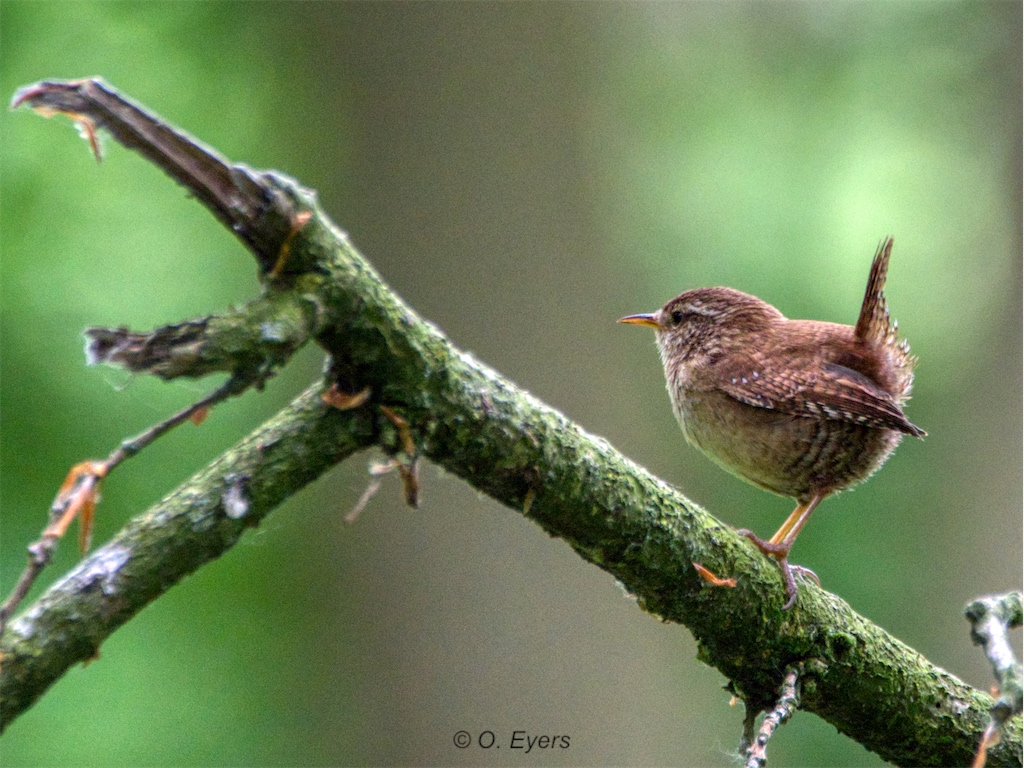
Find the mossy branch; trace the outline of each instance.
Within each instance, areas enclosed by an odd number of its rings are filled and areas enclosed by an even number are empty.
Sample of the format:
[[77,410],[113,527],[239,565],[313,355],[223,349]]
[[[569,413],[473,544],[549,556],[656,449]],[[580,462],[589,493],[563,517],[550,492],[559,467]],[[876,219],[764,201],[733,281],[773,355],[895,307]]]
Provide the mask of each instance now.
[[[698,642],[700,659],[720,670],[749,707],[765,710],[774,704],[784,670],[798,670],[800,710],[813,712],[885,759],[900,765],[969,765],[989,718],[992,698],[960,681],[853,611],[843,600],[810,584],[802,584],[797,605],[787,613],[779,570],[725,525],[639,466],[454,345],[398,298],[319,207],[313,194],[286,177],[229,165],[211,150],[177,151],[176,144],[195,142],[129,102],[99,80],[41,84],[21,92],[17,101],[110,128],[115,138],[154,161],[195,192],[254,251],[267,289],[247,318],[245,309],[188,327],[186,355],[168,329],[138,336],[121,330],[123,345],[103,343],[96,356],[119,347],[125,366],[131,360],[159,375],[197,375],[216,368],[258,382],[309,338],[331,355],[329,373],[283,411],[127,526],[110,542],[83,560],[8,627],[1,638],[0,725],[6,727],[70,667],[93,656],[106,637],[181,578],[222,553],[282,501],[356,451],[375,445],[408,464],[424,456],[567,542],[583,559],[615,575],[648,613],[687,626]],[[1021,765],[1021,718],[1005,723],[1001,742],[989,751],[989,765]],[[370,387],[367,401],[346,411],[327,405],[321,396],[331,386],[353,393]],[[409,422],[409,435],[384,416],[383,406]],[[705,571],[738,580],[735,587],[715,586]],[[161,130],[130,130],[119,123],[153,121]],[[157,335],[168,345],[145,364],[143,352],[154,352]],[[219,166],[212,170],[180,170],[180,163]],[[192,189],[213,177],[217,193]]]

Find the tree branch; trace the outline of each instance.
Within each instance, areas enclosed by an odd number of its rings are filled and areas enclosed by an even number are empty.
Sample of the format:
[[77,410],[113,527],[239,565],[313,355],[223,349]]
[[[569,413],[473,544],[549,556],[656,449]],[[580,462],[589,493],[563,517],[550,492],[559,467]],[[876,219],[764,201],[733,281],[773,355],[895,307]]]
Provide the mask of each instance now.
[[[800,709],[813,712],[888,761],[904,765],[969,764],[988,721],[992,698],[964,684],[855,612],[842,599],[806,583],[793,610],[781,612],[785,596],[778,569],[729,528],[615,450],[458,348],[399,299],[318,206],[314,194],[282,175],[233,167],[210,150],[184,151],[177,144],[191,141],[97,80],[38,84],[20,92],[14,101],[92,121],[184,183],[255,252],[271,303],[281,297],[289,318],[299,306],[302,322],[289,325],[288,350],[296,349],[305,335],[316,340],[332,357],[326,382],[315,384],[285,410],[139,517],[57,582],[0,636],[0,726],[5,727],[77,661],[91,658],[108,635],[181,578],[229,548],[276,505],[355,451],[374,445],[410,463],[410,434],[414,450],[566,541],[581,557],[616,576],[646,611],[688,627],[698,642],[700,659],[720,670],[755,712],[773,706],[786,669],[801,668]],[[243,310],[231,338],[249,339],[226,356],[229,370],[282,364],[263,314],[247,320]],[[182,353],[170,369],[175,375],[201,375],[209,350],[226,348],[216,323],[187,340],[195,371]],[[1021,718],[1005,723],[1001,741],[989,753],[989,765],[1021,765]],[[344,411],[324,403],[321,395],[334,384],[347,393],[370,387],[369,400]],[[694,564],[719,577],[736,577],[736,587],[716,586]],[[408,435],[382,414],[382,405],[408,422]]]

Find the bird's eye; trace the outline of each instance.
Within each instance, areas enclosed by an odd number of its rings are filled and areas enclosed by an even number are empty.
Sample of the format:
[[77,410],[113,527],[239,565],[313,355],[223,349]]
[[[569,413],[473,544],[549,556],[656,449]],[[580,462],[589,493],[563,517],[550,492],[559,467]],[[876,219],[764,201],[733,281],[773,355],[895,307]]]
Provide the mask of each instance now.
[[672,322],[675,326],[681,323],[684,317],[684,313],[680,310],[675,310],[677,311],[672,312],[671,317]]

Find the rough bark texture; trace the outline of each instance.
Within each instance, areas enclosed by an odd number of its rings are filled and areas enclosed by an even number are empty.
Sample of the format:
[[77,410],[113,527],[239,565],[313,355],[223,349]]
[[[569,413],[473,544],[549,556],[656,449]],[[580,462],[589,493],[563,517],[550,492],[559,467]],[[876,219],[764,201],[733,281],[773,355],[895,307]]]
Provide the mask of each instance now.
[[[1,639],[0,726],[5,727],[75,663],[92,657],[106,636],[183,577],[227,549],[279,503],[353,452],[376,444],[406,463],[412,461],[400,430],[380,411],[383,404],[408,421],[417,452],[571,544],[583,559],[613,573],[648,612],[688,627],[699,643],[699,658],[723,672],[738,695],[757,708],[771,708],[786,668],[799,669],[800,709],[816,714],[884,759],[900,765],[969,765],[989,718],[993,698],[964,684],[850,609],[842,599],[806,583],[795,608],[781,612],[785,596],[778,568],[726,526],[610,447],[464,352],[403,303],[320,210],[313,194],[279,174],[246,172],[236,196],[258,194],[263,204],[238,208],[262,211],[243,225],[246,243],[272,243],[256,256],[265,277],[266,294],[225,321],[213,317],[188,338],[187,358],[164,349],[156,374],[197,375],[217,368],[256,383],[310,337],[332,356],[328,381],[316,383],[281,413],[124,528],[115,539],[82,561],[9,626]],[[81,116],[95,99],[120,96],[96,80],[69,84],[43,84],[19,100]],[[1021,765],[1021,717],[1004,725],[1001,742],[991,750],[988,765]],[[319,396],[333,383],[352,393],[370,387],[369,401],[346,412],[326,405]],[[693,562],[739,581],[735,588],[710,586],[696,571]],[[41,99],[60,87],[80,100],[71,105]],[[287,233],[281,220],[305,222]],[[202,162],[224,162],[207,153]],[[282,247],[289,258],[279,270]],[[196,196],[212,208],[209,194]]]

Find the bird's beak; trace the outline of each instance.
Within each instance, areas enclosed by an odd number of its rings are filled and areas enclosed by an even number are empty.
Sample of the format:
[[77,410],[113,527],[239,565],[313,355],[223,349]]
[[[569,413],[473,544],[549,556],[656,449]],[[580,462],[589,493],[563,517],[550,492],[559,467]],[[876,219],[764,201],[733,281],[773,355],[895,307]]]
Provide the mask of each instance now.
[[642,325],[654,328],[658,328],[657,313],[649,313],[647,314],[637,314],[624,317],[618,320],[619,323]]

